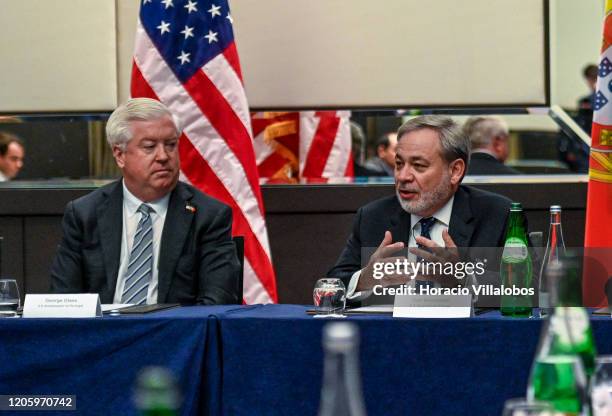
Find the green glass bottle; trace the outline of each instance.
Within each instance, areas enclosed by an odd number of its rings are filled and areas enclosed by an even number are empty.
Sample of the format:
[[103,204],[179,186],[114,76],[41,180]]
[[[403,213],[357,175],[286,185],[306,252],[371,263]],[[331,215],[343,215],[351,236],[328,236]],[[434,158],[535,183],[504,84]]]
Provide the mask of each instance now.
[[160,367],[146,367],[139,373],[135,391],[135,403],[138,410],[138,414],[144,416],[178,416],[180,407],[180,396],[174,376],[166,369]]
[[[500,268],[500,272],[503,292],[501,298],[501,312],[503,316],[520,317],[529,317],[532,313],[532,297],[526,292],[532,285],[532,260],[528,248],[528,243],[521,203],[514,202],[511,206]],[[517,294],[517,291],[523,292]]]
[[557,411],[565,415],[588,415],[587,380],[593,374],[596,351],[588,314],[581,305],[580,290],[580,267],[574,254],[570,252],[560,257],[560,261],[549,264],[546,270],[552,308],[552,313],[545,321],[530,378],[528,390],[528,398],[552,402]]
[[551,291],[556,305],[550,320],[550,324],[555,335],[550,350],[550,354],[572,354],[580,357],[587,377],[593,375],[595,364],[596,350],[588,312],[582,305],[581,286],[581,271],[578,260],[573,252],[569,251],[564,255],[560,256],[560,264],[550,265],[548,274],[551,284]]
[[555,415],[574,416],[584,416],[588,415],[587,407],[585,403],[586,393],[586,379],[584,371],[576,357],[565,355],[550,355],[536,360],[533,366],[528,391],[528,399],[533,400],[545,401],[551,403],[556,411]]

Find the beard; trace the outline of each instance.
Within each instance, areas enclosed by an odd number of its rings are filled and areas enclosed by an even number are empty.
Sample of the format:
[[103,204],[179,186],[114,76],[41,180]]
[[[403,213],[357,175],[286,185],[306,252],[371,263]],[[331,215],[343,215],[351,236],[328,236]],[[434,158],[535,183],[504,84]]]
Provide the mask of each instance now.
[[443,205],[442,203],[447,200],[452,193],[452,189],[450,179],[450,174],[445,172],[438,185],[432,190],[428,192],[419,192],[419,196],[417,200],[409,201],[402,199],[396,186],[396,196],[402,208],[403,209],[410,214],[418,215],[422,216],[422,213],[427,213],[429,210],[437,205]]

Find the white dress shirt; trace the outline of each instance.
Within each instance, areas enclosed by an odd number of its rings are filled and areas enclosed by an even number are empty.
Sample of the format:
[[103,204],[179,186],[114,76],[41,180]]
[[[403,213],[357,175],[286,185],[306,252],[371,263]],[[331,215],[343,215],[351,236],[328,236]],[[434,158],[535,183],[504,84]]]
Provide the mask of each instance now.
[[2,171],[0,171],[0,182],[8,181],[8,178],[4,175]]
[[[123,181],[123,215],[122,238],[120,260],[120,264],[114,298],[114,303],[121,303],[121,300],[125,283],[125,275],[127,271],[132,246],[137,227],[142,215],[138,210],[143,201],[140,200],[129,191]],[[158,295],[158,265],[162,233],[168,208],[170,193],[157,200],[146,203],[154,210],[151,214],[153,233],[152,245],[153,243],[153,259],[152,278],[149,284],[146,303],[149,304],[156,304]]]
[[[443,230],[448,229],[450,222],[454,198],[454,194],[446,204],[432,215],[436,220],[430,230],[430,239],[439,246],[444,247],[445,243],[442,237]],[[355,292],[361,272],[361,269],[353,274],[349,283],[347,290],[347,299],[356,300],[364,299],[370,295],[372,291]],[[420,221],[423,217],[411,213],[411,229],[409,234],[408,248],[417,247],[416,237],[421,235],[421,226]],[[408,260],[415,261],[417,256],[409,252]]]

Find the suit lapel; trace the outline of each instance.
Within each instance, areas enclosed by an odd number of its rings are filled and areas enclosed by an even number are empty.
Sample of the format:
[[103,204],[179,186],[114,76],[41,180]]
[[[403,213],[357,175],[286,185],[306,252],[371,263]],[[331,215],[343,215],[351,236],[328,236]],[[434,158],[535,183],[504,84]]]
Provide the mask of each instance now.
[[100,235],[100,242],[106,267],[106,277],[109,291],[113,294],[116,286],[120,260],[121,241],[123,222],[123,191],[121,181],[118,181],[115,186],[109,189],[106,200],[97,208],[98,228]]
[[158,303],[165,303],[170,287],[178,259],[182,253],[184,244],[190,230],[192,222],[195,214],[186,208],[193,194],[184,185],[179,182],[170,197],[169,203],[162,234],[158,267]]
[[393,242],[404,242],[405,246],[408,246],[409,239],[411,226],[410,221],[410,214],[403,210],[396,198],[395,200],[394,211],[391,216],[390,220],[391,224],[391,231],[393,239]]
[[473,221],[473,217],[469,199],[467,192],[461,185],[455,194],[449,227],[449,233],[457,247],[469,247],[472,235],[475,229],[475,222]]

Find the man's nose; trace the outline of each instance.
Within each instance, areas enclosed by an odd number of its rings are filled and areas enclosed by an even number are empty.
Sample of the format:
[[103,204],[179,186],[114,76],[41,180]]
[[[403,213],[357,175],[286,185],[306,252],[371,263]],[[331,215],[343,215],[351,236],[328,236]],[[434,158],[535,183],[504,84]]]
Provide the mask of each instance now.
[[404,166],[400,169],[396,168],[395,172],[395,176],[398,181],[406,182],[410,182],[414,180],[414,176],[412,170],[409,166]]
[[155,159],[158,161],[165,161],[169,159],[168,153],[164,145],[162,144],[161,144],[156,147]]

